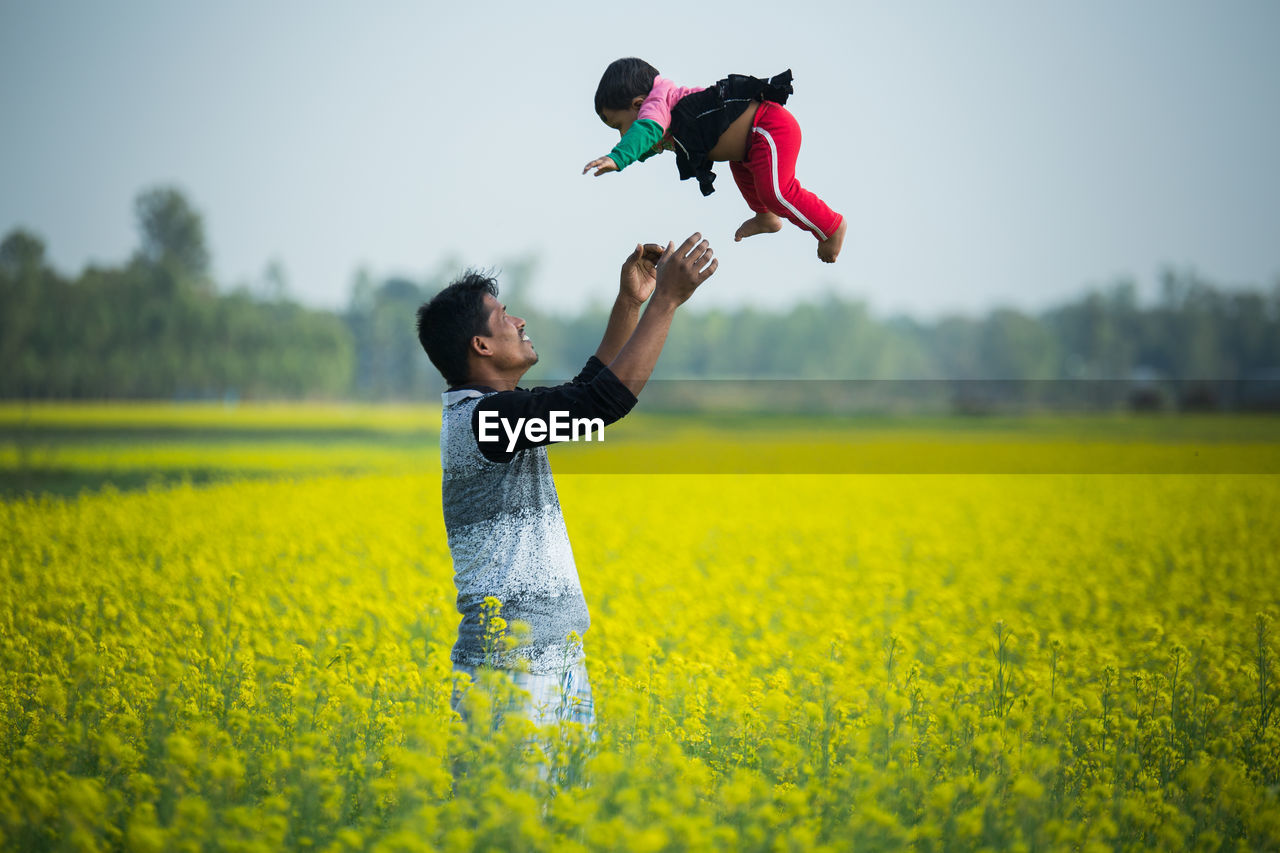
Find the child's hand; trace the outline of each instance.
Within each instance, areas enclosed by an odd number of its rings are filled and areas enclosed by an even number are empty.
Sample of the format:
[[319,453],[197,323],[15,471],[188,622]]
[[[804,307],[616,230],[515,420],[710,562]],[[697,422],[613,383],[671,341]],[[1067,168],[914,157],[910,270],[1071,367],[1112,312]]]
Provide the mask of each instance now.
[[594,168],[596,169],[594,176],[599,176],[609,172],[619,171],[616,164],[609,155],[595,159],[587,164],[583,170],[583,174]]

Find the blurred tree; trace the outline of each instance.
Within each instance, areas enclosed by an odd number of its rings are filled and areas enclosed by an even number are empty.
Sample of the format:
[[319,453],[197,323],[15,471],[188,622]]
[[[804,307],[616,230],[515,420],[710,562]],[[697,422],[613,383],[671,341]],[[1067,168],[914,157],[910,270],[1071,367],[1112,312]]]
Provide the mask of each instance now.
[[33,271],[42,269],[44,265],[45,251],[44,241],[36,235],[20,228],[10,232],[0,244],[0,272],[4,273],[9,280],[15,280]]
[[958,315],[949,315],[939,320],[932,330],[924,326],[920,332],[924,344],[930,348],[934,355],[934,361],[939,367],[939,379],[967,379],[990,378],[980,360],[979,345],[982,333],[982,327],[979,321]]
[[1044,380],[1057,378],[1060,361],[1055,340],[1047,326],[1034,318],[1015,310],[1005,308],[993,311],[983,323],[979,352],[984,374],[981,378],[1027,380]]
[[1105,290],[1091,290],[1083,299],[1046,312],[1042,318],[1058,341],[1063,360],[1059,372],[1064,378],[1089,380],[1129,378],[1135,368],[1140,342],[1136,288],[1131,281],[1122,281]]
[[180,191],[172,187],[157,187],[141,192],[135,200],[135,208],[141,239],[140,256],[152,265],[171,264],[180,272],[196,278],[205,279],[209,270],[209,254],[206,246],[202,217],[192,207]]
[[287,299],[289,291],[288,276],[282,261],[273,258],[267,265],[263,273],[262,284],[262,298],[269,302],[281,302]]
[[[87,268],[73,281],[51,269],[41,237],[17,228],[0,241],[0,396],[125,398],[353,396],[364,399],[428,399],[444,386],[417,342],[413,321],[418,307],[452,279],[462,265],[449,258],[421,281],[394,277],[377,283],[365,270],[356,275],[346,312],[311,311],[289,300],[284,265],[271,261],[259,287],[219,295],[213,285],[201,217],[176,189],[161,187],[139,194],[135,203],[141,246],[129,263],[116,268]],[[658,378],[905,379],[981,380],[1130,379],[1138,372],[1173,379],[1274,377],[1280,367],[1280,281],[1270,289],[1225,289],[1193,273],[1168,270],[1154,304],[1140,305],[1134,283],[1123,280],[1036,315],[1005,308],[981,317],[952,316],[928,322],[905,319],[879,320],[864,303],[833,294],[783,310],[715,309],[682,314],[658,365]],[[509,260],[501,274],[502,299],[526,319],[542,360],[528,378],[537,384],[572,377],[600,341],[608,306],[596,302],[569,316],[540,311],[531,299],[535,258]],[[984,407],[992,399],[979,389],[974,404]]]
[[352,337],[356,359],[353,390],[358,397],[369,399],[421,399],[425,392],[437,392],[443,388],[418,341],[414,325],[417,308],[442,286],[437,281],[420,286],[406,278],[391,278],[376,286],[365,273],[358,276],[353,286],[352,298],[345,318]]
[[30,396],[37,391],[57,337],[56,330],[57,316],[47,309],[57,299],[59,282],[53,272],[45,264],[45,244],[38,236],[22,229],[14,229],[0,244],[0,396]]
[[1198,379],[1222,376],[1226,366],[1222,351],[1225,314],[1219,292],[1195,273],[1166,269],[1161,274],[1159,303],[1148,319],[1145,332],[1146,351],[1154,365],[1167,375],[1183,379]]
[[199,217],[175,190],[154,190],[137,197],[142,247],[123,268],[86,268],[76,281],[65,281],[45,264],[43,242],[25,231],[14,231],[0,246],[0,396],[38,398],[163,398],[340,396],[349,393],[353,358],[350,333],[340,319],[329,312],[308,310],[287,301],[281,285],[266,304],[241,291],[219,298],[207,274],[208,258]]

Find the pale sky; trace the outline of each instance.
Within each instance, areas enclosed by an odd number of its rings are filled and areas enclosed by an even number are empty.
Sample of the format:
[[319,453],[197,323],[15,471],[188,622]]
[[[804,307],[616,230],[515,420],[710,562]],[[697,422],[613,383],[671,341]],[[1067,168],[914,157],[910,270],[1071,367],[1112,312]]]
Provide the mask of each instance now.
[[[1150,293],[1160,268],[1192,269],[1227,285],[1271,286],[1280,276],[1280,4],[1272,0],[1122,2],[600,3],[28,2],[0,1],[0,235],[22,225],[44,237],[55,265],[72,275],[88,263],[119,264],[138,246],[132,203],[139,190],[160,184],[178,185],[204,217],[217,280],[226,286],[259,280],[272,259],[284,265],[292,295],[311,305],[343,307],[356,269],[421,278],[441,268],[488,267],[534,253],[539,259],[532,297],[541,307],[567,311],[613,298],[618,264],[637,241],[666,242],[702,230],[719,253],[721,270],[695,297],[697,304],[781,306],[828,291],[866,300],[879,314],[985,310],[999,303],[1035,310],[1128,275]],[[733,244],[732,233],[748,212],[724,163],[712,197],[702,199],[694,181],[680,182],[670,153],[601,179],[580,175],[582,164],[607,152],[618,138],[592,113],[592,93],[607,62],[626,54],[642,56],[680,84],[706,85],[731,72],[768,76],[791,67],[796,91],[788,105],[805,133],[797,177],[850,220],[845,250],[834,267],[817,261],[815,239],[795,228]]]

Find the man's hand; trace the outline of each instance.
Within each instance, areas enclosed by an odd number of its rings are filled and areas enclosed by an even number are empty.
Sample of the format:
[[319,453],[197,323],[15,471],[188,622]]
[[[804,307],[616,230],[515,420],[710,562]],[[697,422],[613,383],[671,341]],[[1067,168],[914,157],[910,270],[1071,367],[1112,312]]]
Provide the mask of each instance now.
[[[647,307],[624,344],[613,359],[601,358],[632,393],[638,395],[649,379],[665,342],[677,310],[701,284],[715,272],[718,264],[708,243],[695,232],[676,249],[670,242],[656,264],[654,289]],[[633,256],[638,261],[644,256],[646,247],[638,247]],[[615,304],[615,316],[619,311],[621,299]],[[608,355],[608,349],[602,344],[602,350]],[[614,340],[607,333],[606,341]]]
[[645,302],[653,292],[656,284],[656,272],[657,264],[663,253],[662,247],[656,244],[638,244],[622,266],[620,280],[620,295],[632,301],[637,307]]
[[592,169],[596,169],[594,176],[600,176],[606,173],[611,172],[619,171],[615,162],[610,156],[604,156],[591,161],[583,168],[583,175]]
[[700,233],[695,232],[676,249],[670,241],[656,267],[656,292],[673,300],[676,305],[683,304],[706,279],[713,275],[718,266],[718,259],[713,258],[713,251],[706,240],[700,240]]

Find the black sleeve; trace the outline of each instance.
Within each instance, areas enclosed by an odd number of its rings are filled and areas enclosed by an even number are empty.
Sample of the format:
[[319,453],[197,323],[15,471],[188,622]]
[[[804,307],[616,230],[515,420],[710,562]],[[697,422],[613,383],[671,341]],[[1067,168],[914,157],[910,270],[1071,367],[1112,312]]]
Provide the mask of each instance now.
[[[576,378],[567,383],[556,386],[498,392],[484,397],[473,410],[471,427],[481,453],[490,461],[506,463],[519,451],[564,440],[572,419],[600,419],[606,426],[626,415],[636,403],[636,396],[599,360],[593,355]],[[551,426],[558,422],[563,427],[553,439],[551,429],[539,440],[531,440],[523,428],[532,418]],[[513,447],[511,441],[511,430],[519,431]],[[482,426],[487,432],[482,440]]]

